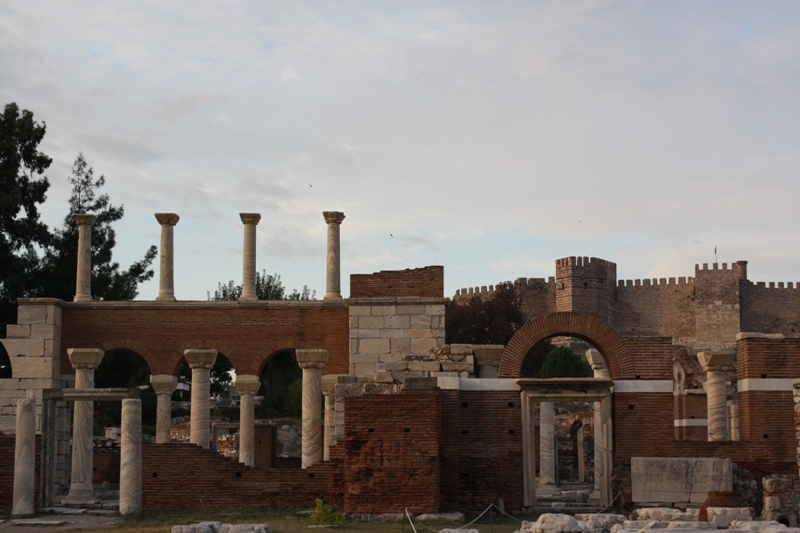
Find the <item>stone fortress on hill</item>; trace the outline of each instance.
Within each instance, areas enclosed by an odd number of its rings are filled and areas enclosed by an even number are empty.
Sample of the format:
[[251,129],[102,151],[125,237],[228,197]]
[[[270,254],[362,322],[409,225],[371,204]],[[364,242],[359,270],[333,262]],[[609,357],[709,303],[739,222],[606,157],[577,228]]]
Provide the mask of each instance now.
[[[326,291],[322,301],[261,301],[256,294],[256,232],[260,213],[239,213],[243,225],[242,292],[238,301],[186,301],[174,292],[174,243],[178,214],[156,213],[161,229],[159,293],[153,301],[96,301],[91,292],[91,214],[74,215],[79,228],[76,292],[72,302],[51,298],[20,298],[16,322],[1,341],[11,362],[11,376],[0,378],[0,507],[21,515],[54,505],[96,506],[98,477],[92,439],[93,401],[122,402],[118,468],[120,513],[133,514],[149,510],[312,505],[317,497],[350,513],[429,512],[483,509],[501,499],[508,510],[542,510],[549,496],[566,497],[560,487],[563,435],[575,458],[577,477],[591,487],[583,496],[600,509],[617,501],[644,508],[654,503],[682,508],[701,505],[710,491],[732,490],[765,518],[797,525],[800,484],[797,480],[800,389],[800,289],[795,285],[752,283],[747,278],[747,262],[697,267],[694,277],[618,282],[615,263],[593,257],[557,259],[555,278],[516,280],[528,320],[505,345],[444,344],[449,298],[444,297],[444,266],[350,275],[350,295],[341,295],[340,236],[344,213],[326,210]],[[302,429],[300,467],[273,463],[272,435],[253,421],[256,398],[271,357],[291,351],[302,371]],[[238,462],[212,451],[217,437],[210,421],[210,371],[221,354],[232,364],[240,397]],[[157,397],[155,443],[143,442],[139,390],[95,388],[94,373],[107,359],[136,356],[148,364],[150,386]],[[586,341],[593,378],[522,378],[523,362],[540,342],[567,337]],[[192,368],[189,443],[172,439],[172,398],[183,363]],[[566,432],[556,432],[556,405],[585,403],[589,415],[570,420]],[[455,302],[489,295],[492,288],[457,291]]]
[[[771,334],[797,335],[800,318],[800,282],[751,282],[747,275],[747,261],[738,261],[729,268],[728,263],[695,265],[695,277],[675,277],[655,279],[617,280],[617,266],[613,262],[593,257],[567,257],[555,261],[556,276],[547,278],[518,278],[513,284],[521,296],[523,311],[527,320],[532,320],[554,312],[578,312],[592,315],[609,324],[619,335],[630,336],[672,337],[673,344],[702,349],[724,349],[734,346],[736,334],[742,331],[754,331]],[[457,290],[453,301],[492,295],[493,285]]]

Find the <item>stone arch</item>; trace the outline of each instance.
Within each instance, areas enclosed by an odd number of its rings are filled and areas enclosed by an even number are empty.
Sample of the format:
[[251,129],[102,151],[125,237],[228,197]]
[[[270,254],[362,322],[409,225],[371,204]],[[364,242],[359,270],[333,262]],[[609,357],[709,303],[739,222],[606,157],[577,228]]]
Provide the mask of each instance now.
[[635,374],[635,366],[625,341],[606,323],[588,314],[573,312],[559,312],[546,315],[530,321],[514,334],[503,352],[498,371],[498,378],[519,378],[523,361],[530,350],[539,342],[555,336],[570,336],[582,339],[594,345],[603,356],[608,366],[611,379],[632,378]]

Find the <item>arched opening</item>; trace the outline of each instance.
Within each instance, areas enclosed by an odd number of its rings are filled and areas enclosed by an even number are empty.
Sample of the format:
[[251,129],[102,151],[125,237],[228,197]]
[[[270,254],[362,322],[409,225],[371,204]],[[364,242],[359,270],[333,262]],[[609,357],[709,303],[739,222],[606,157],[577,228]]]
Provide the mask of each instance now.
[[13,372],[10,359],[8,354],[3,344],[0,342],[0,379],[9,379],[13,377]]
[[[142,356],[134,351],[126,349],[117,349],[105,353],[101,362],[94,374],[95,388],[138,388],[142,404],[142,433],[148,435],[155,435],[156,411],[156,396],[150,385],[150,369],[148,364]],[[121,402],[95,402],[94,435],[101,436],[105,434],[105,427],[119,428],[121,423]]]
[[[300,419],[302,415],[302,371],[297,361],[294,349],[278,350],[266,360],[259,373],[261,402],[257,404],[255,414],[261,429],[256,431],[256,467],[261,464],[274,468],[301,468],[301,455],[302,435]],[[265,451],[269,448],[269,458],[264,457],[265,453],[260,454],[264,459],[260,462],[258,448]]]

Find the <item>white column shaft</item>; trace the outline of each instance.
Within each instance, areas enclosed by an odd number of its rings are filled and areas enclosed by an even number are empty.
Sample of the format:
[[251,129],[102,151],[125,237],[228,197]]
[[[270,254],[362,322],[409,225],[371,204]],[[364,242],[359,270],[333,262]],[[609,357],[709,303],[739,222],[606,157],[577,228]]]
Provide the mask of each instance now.
[[171,443],[171,394],[157,394],[157,409],[156,432],[156,444]]
[[321,411],[322,391],[321,368],[303,368],[302,397],[302,468],[306,468],[315,464],[322,460],[322,424]]
[[155,216],[161,227],[159,290],[156,300],[161,301],[175,301],[174,290],[174,227],[179,220],[178,215],[173,213],[157,213]]
[[76,302],[92,300],[91,291],[91,272],[92,270],[91,257],[92,224],[95,217],[92,215],[77,214],[74,215],[78,228],[79,239],[78,244],[76,281],[76,293],[74,299]]
[[142,429],[141,416],[142,412],[140,399],[124,399],[122,403],[120,465],[120,481],[119,510],[121,515],[141,514],[142,510]]
[[340,269],[340,226],[345,217],[343,213],[334,211],[326,211],[322,212],[327,224],[327,252],[326,275],[326,293],[323,299],[342,299],[341,292]]
[[190,423],[190,442],[207,449],[209,448],[210,440],[210,368],[192,368],[191,400]]
[[242,293],[239,300],[246,301],[253,301],[258,300],[256,289],[256,227],[261,218],[259,214],[255,213],[239,213],[244,226],[243,245],[243,272]]
[[16,438],[14,472],[13,498],[12,515],[34,515],[35,443],[35,414],[36,400],[32,398],[26,398],[17,401],[16,426]]
[[725,371],[707,371],[706,391],[707,397],[708,435],[708,441],[724,441],[728,440],[728,422],[727,411],[726,390]]
[[246,393],[240,395],[240,427],[239,432],[240,436],[239,443],[240,448],[239,455],[239,462],[249,466],[254,466],[254,450],[255,446],[254,425],[254,407],[255,409],[254,394]]
[[[71,481],[70,490],[67,498],[69,502],[91,501],[95,500],[93,489],[93,405],[93,401],[75,401],[73,409],[72,462],[71,469]],[[89,389],[94,388],[94,368],[76,368],[76,374],[75,389]]]
[[540,402],[540,454],[539,485],[554,485],[556,480],[556,473],[554,441],[554,404],[551,402]]

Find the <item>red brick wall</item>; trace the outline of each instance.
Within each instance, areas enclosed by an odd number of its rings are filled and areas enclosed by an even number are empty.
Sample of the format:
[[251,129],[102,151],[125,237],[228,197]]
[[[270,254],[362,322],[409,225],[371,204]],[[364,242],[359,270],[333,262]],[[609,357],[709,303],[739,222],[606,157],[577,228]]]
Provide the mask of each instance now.
[[413,513],[427,513],[439,511],[440,504],[439,488],[440,484],[439,448],[440,410],[438,391],[403,393],[399,395],[377,395],[345,398],[345,453],[344,476],[345,488],[344,503],[347,512],[366,513],[401,512],[406,508]]
[[65,349],[76,347],[105,349],[126,348],[136,351],[148,362],[152,374],[175,374],[182,360],[184,350],[190,348],[215,348],[226,356],[239,374],[258,374],[264,362],[273,354],[283,349],[322,348],[329,350],[329,361],[323,373],[349,373],[349,312],[344,305],[332,307],[298,307],[269,308],[267,303],[244,307],[232,302],[208,302],[207,306],[193,305],[164,307],[152,302],[98,303],[85,306],[66,307],[63,311],[62,326],[62,373],[73,374]]
[[625,337],[624,339],[635,367],[635,375],[626,379],[632,379],[673,380],[673,363],[672,359],[673,353],[672,339],[668,337]]
[[93,463],[93,483],[101,483],[106,482],[115,483],[119,483],[120,467],[120,455],[118,451],[102,453],[94,452],[92,461]]
[[523,480],[522,475],[522,431],[519,393],[514,391],[442,391],[442,430],[441,434],[442,450],[442,504],[445,509],[482,510],[502,497],[508,509],[522,509]]
[[[0,509],[10,514],[12,510],[13,504],[14,468],[15,457],[16,439],[15,435],[0,434]],[[40,480],[40,463],[41,437],[37,434],[35,444],[35,468],[34,491],[34,501],[38,507]]]
[[371,274],[352,274],[350,282],[350,298],[379,297],[427,297],[442,298],[444,294],[444,266],[429,266],[423,268],[394,271],[382,271]]
[[771,339],[763,338],[747,338],[737,342],[737,367],[738,379],[749,378],[800,378],[800,338]]
[[321,463],[307,469],[264,469],[248,467],[213,452],[191,444],[174,443],[170,444],[144,444],[142,464],[143,494],[143,505],[145,510],[173,510],[252,507],[258,506],[293,507],[313,507],[316,498],[321,498],[333,506],[341,507],[342,499],[341,462]]

